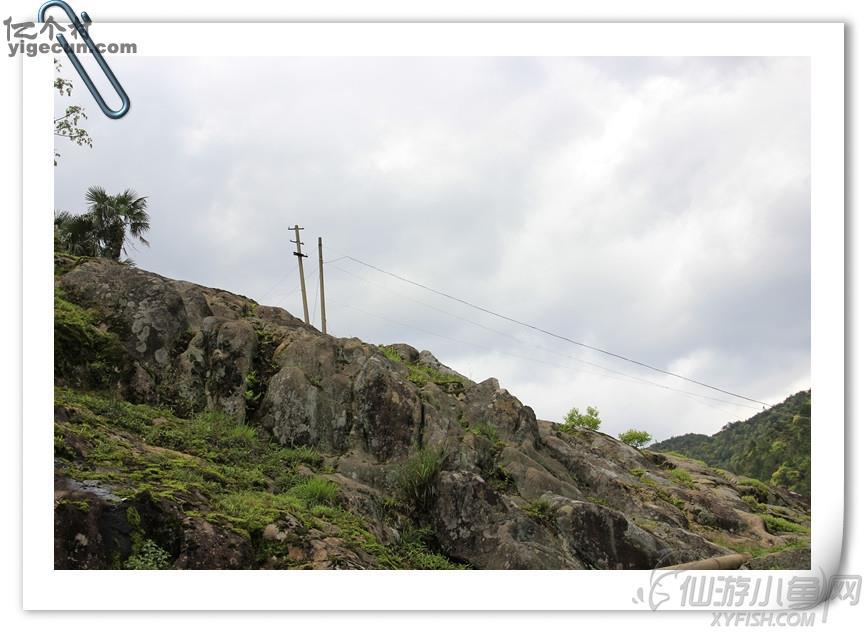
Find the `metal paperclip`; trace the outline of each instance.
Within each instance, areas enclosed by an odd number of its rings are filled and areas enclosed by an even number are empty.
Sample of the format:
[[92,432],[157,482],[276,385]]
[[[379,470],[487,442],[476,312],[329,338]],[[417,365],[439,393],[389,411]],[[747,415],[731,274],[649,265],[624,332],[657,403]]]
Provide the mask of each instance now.
[[[64,36],[59,33],[56,38],[102,111],[109,118],[118,119],[126,115],[130,107],[130,101],[128,96],[92,40],[85,25],[80,21],[71,7],[62,0],[49,0],[40,7],[37,18],[39,22],[44,22],[47,10],[53,7],[58,7],[64,10],[76,31],[80,34],[89,51],[94,57],[118,95],[121,99],[121,107],[116,110],[110,109]],[[91,21],[87,13],[82,11],[81,17],[84,22],[89,25]]]

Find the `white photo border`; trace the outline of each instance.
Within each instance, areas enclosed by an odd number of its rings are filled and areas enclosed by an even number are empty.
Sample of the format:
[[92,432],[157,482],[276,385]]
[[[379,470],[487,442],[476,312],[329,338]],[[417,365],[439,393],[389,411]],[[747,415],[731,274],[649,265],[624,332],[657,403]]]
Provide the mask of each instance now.
[[[844,26],[836,23],[267,23],[99,24],[101,40],[136,42],[139,56],[806,56],[811,59],[811,327],[812,419],[820,421],[812,426],[812,572],[803,572],[826,580],[838,570],[842,548],[844,509]],[[143,609],[432,610],[528,610],[646,610],[648,605],[633,600],[639,587],[648,587],[650,571],[156,571],[70,571],[53,569],[53,373],[47,369],[53,366],[53,136],[46,122],[53,116],[52,54],[24,59],[23,374],[23,605],[25,609]],[[790,578],[795,572],[739,571],[738,575]],[[254,112],[259,95],[250,95],[250,113]],[[675,599],[661,608],[679,609]]]

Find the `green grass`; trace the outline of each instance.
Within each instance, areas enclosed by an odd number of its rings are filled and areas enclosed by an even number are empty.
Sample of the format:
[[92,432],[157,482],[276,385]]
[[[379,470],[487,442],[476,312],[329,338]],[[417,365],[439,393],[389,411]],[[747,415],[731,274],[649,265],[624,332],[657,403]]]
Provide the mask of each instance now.
[[[387,545],[379,542],[371,526],[374,520],[339,506],[339,486],[318,474],[310,475],[309,469],[323,471],[323,456],[310,446],[284,447],[221,413],[210,412],[183,419],[162,408],[115,401],[106,395],[56,388],[55,403],[66,411],[65,418],[56,420],[54,438],[57,473],[79,480],[97,480],[121,497],[134,498],[142,494],[173,502],[189,516],[203,518],[250,539],[257,565],[277,559],[277,565],[288,568],[307,565],[289,558],[286,546],[261,537],[266,526],[293,517],[292,542],[303,543],[305,533],[313,528],[345,540],[346,547],[371,554],[374,567],[408,569],[453,569],[462,567],[438,553],[434,539],[403,516],[403,505],[383,500],[383,507],[391,508],[380,518],[399,529],[402,539]],[[402,493],[412,502],[422,505],[432,502],[443,457],[439,451],[422,451],[408,460],[401,472]],[[139,569],[163,568],[171,564],[143,530],[144,522],[132,508],[126,518],[132,527],[133,553],[125,560],[118,559],[115,566]],[[87,501],[63,501],[77,511],[87,512]]]
[[399,492],[403,500],[417,510],[423,510],[429,507],[435,499],[437,479],[442,466],[443,456],[441,450],[423,449],[411,456],[399,469],[397,479]]
[[765,528],[768,532],[773,534],[788,533],[807,533],[810,531],[806,527],[795,523],[783,518],[778,517],[767,514],[760,515],[764,522]]
[[302,500],[309,506],[329,506],[335,504],[338,494],[338,488],[334,483],[321,477],[312,477],[304,482],[293,487],[289,492]]
[[749,505],[753,512],[763,513],[767,510],[767,505],[758,501],[755,496],[751,495],[743,495],[740,499]]
[[662,490],[657,490],[657,497],[682,511],[685,507],[685,502],[681,499],[669,493]]
[[125,352],[117,336],[102,326],[95,311],[85,309],[70,301],[60,287],[55,287],[54,298],[54,367],[55,377],[63,380],[69,384],[80,387],[102,389],[113,387],[126,367]]
[[588,501],[596,505],[603,506],[603,507],[612,508],[611,503],[605,498],[594,495],[589,495],[587,498]]
[[678,467],[666,472],[667,477],[673,481],[690,487],[693,485],[694,481],[690,473],[683,469]]
[[466,387],[465,381],[461,377],[440,371],[428,366],[417,363],[407,363],[392,347],[380,345],[379,350],[385,357],[391,361],[406,366],[409,372],[409,380],[418,386],[423,387],[430,382],[449,391],[459,391]]
[[380,555],[380,564],[387,568],[406,568],[427,570],[463,569],[467,566],[454,563],[442,554],[431,549],[430,543],[433,539],[429,529],[410,527],[401,533],[401,537],[397,544],[390,547],[388,552]]
[[408,364],[409,374],[410,381],[421,387],[429,383],[445,388],[460,389],[465,387],[464,380],[457,376],[443,372],[427,366],[418,364]]
[[737,482],[738,486],[745,487],[752,487],[766,494],[770,493],[770,489],[766,483],[754,478],[738,477]]
[[[308,447],[285,448],[272,441],[260,438],[253,427],[237,423],[225,414],[214,412],[203,413],[190,419],[177,418],[168,411],[153,407],[113,401],[107,397],[57,388],[54,402],[72,412],[70,420],[55,422],[55,456],[68,462],[60,468],[75,479],[92,479],[110,483],[127,497],[147,490],[158,497],[169,497],[182,502],[188,501],[198,494],[210,496],[241,490],[265,491],[273,487],[276,479],[292,475],[297,464],[305,463],[315,468],[322,464],[322,456]],[[84,460],[78,454],[79,450],[87,453]]]
[[389,346],[382,345],[378,346],[380,351],[385,357],[393,362],[403,364],[403,360],[396,350]]
[[281,494],[277,495],[264,491],[256,491],[246,490],[230,493],[217,498],[213,508],[219,513],[208,518],[224,518],[237,527],[251,534],[261,532],[268,524],[273,523],[286,514],[295,511],[302,511],[304,503],[292,494]]
[[478,437],[483,437],[490,441],[493,445],[501,445],[502,441],[496,428],[489,424],[484,422],[469,426],[469,432]]
[[281,460],[288,464],[306,464],[315,468],[321,467],[323,463],[323,456],[315,449],[304,445],[299,447],[279,448],[278,455]]

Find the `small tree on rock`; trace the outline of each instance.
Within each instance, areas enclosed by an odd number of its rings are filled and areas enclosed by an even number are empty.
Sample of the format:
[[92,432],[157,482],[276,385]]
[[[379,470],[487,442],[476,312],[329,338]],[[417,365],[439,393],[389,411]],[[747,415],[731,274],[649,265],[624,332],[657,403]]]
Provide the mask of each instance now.
[[594,431],[599,429],[601,422],[598,409],[588,405],[586,409],[586,413],[582,414],[578,409],[573,407],[564,417],[564,421],[562,425],[563,430],[568,431],[573,431],[579,428],[586,428]]
[[630,429],[618,435],[619,439],[623,442],[637,449],[643,448],[652,441],[651,435],[647,432],[634,429]]

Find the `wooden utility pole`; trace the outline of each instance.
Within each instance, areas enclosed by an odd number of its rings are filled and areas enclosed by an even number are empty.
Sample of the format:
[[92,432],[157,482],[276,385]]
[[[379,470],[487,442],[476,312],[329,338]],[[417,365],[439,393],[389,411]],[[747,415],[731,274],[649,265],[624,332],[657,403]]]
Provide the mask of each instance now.
[[[298,262],[300,277],[300,283],[303,305],[304,318],[305,323],[309,325],[309,315],[306,291],[305,279],[303,265],[303,258],[308,256],[301,253],[301,247],[303,244],[300,239],[300,231],[304,228],[297,225],[294,226],[295,240],[291,242],[296,245],[296,250],[292,253],[298,258]],[[294,227],[289,227],[290,232]]]
[[321,332],[327,335],[326,320],[325,300],[324,279],[323,250],[322,237],[318,237],[318,244],[319,268],[320,307],[321,311]]

